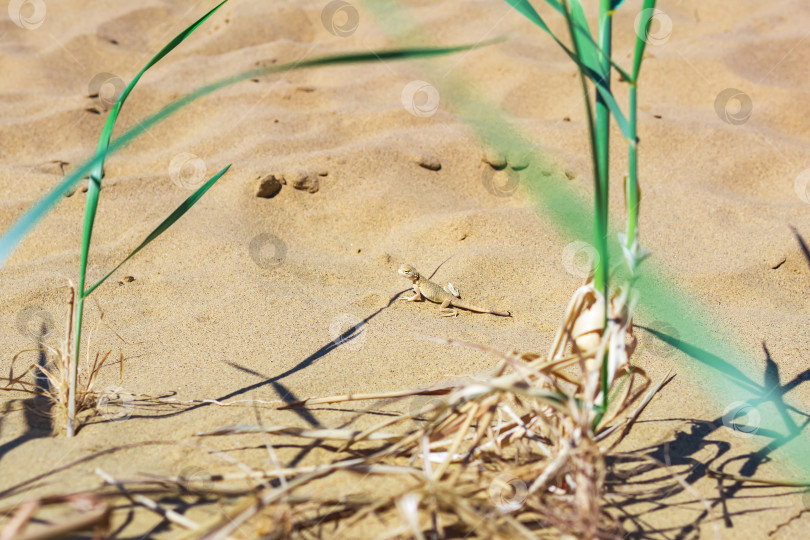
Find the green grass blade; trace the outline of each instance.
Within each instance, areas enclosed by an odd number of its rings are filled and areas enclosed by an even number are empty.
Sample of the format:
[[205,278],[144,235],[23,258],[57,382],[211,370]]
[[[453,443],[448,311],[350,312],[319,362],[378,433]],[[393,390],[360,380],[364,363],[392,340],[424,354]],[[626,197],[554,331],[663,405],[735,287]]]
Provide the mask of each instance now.
[[[581,63],[579,59],[552,31],[530,3],[526,0],[504,0],[509,4],[517,11],[523,15],[533,23],[544,31],[555,40],[555,41],[566,53],[569,57],[579,65]],[[566,12],[560,3],[555,0],[545,0],[561,13],[565,16]]]
[[[592,58],[594,54],[602,52],[593,39],[584,18],[584,12],[582,16],[582,22],[572,21],[577,43],[578,54],[567,47],[550,29],[542,18],[527,0],[504,0],[510,5],[551,36],[569,57],[573,61],[585,72],[587,76],[594,84],[602,100],[614,116],[617,124],[625,137],[630,139],[631,134],[628,122],[626,118],[606,84],[605,76],[603,71],[589,64],[588,58]],[[631,80],[630,75],[613,61],[608,54],[608,61],[627,81]],[[563,6],[555,0],[545,0],[553,7],[567,17],[567,13]],[[593,54],[578,49],[581,43],[585,43],[588,48],[594,50]]]
[[598,61],[598,48],[593,38],[588,25],[582,5],[580,0],[569,0],[571,20],[576,31],[573,36],[576,40],[577,50],[582,61],[591,70],[600,74],[601,78],[605,78],[601,70]]
[[635,45],[635,49],[632,73],[632,79],[635,83],[637,81],[646,45],[646,37],[653,19],[652,15],[654,12],[656,0],[644,0],[641,12],[641,19],[639,22],[639,28],[635,29],[637,37]]
[[134,87],[139,81],[145,72],[168,54],[188,37],[223,5],[227,0],[223,1],[179,34],[158,52],[141,70],[124,89],[109,112],[97,145],[97,153],[102,155],[102,159],[94,164],[91,170],[86,200],[80,262],[79,294],[84,296],[84,290],[87,264],[94,220],[97,210],[104,164],[104,158],[121,108]]
[[[609,314],[609,296],[610,264],[608,247],[610,170],[609,166],[610,148],[610,106],[606,103],[605,94],[599,93],[595,108],[595,128],[597,145],[596,149],[599,171],[595,188],[596,218],[596,233],[595,244],[600,257],[594,276],[594,286],[601,294],[604,300],[604,307],[602,328],[604,333],[607,329],[607,321]],[[600,0],[598,28],[598,39],[602,53],[599,58],[602,71],[605,75],[604,88],[611,97],[610,86],[610,77],[612,46],[612,0]],[[608,375],[608,355],[605,351],[601,367],[601,392],[604,410],[608,407],[609,386]],[[595,429],[602,417],[601,412],[594,420],[593,427]],[[624,135],[629,138],[628,132]]]
[[[559,43],[559,41],[547,25],[528,0],[504,0],[516,10],[536,25],[545,31]],[[552,0],[547,2],[552,5],[560,3]],[[558,7],[562,10],[562,5]]]
[[610,90],[610,89],[598,83],[596,86],[598,92],[611,114],[613,114],[616,122],[622,133],[627,140],[632,140],[632,133],[629,126],[628,120],[620,108]]
[[[550,29],[542,18],[527,0],[504,0],[509,4],[517,11],[546,32],[561,46],[571,59],[579,64],[579,60],[568,47],[557,38]],[[601,52],[588,27],[587,23],[581,22],[576,22],[575,27],[578,35],[589,41],[591,47],[595,47],[597,52]],[[565,17],[566,11],[563,5],[559,2],[555,0],[544,0],[548,4]],[[629,73],[628,73],[612,59],[610,59],[611,65],[621,74],[624,79],[628,81],[632,80]],[[595,81],[599,77],[595,76],[596,71],[589,69],[589,78]],[[585,21],[584,14],[581,20]]]
[[[572,21],[576,43],[577,56],[581,59],[581,63],[587,67],[586,71],[589,77],[593,81],[602,100],[610,110],[625,137],[629,140],[631,139],[631,132],[628,121],[618,105],[609,87],[610,82],[606,77],[610,67],[615,67],[626,80],[630,80],[629,75],[610,58],[602,55],[602,48],[597,45],[590,31],[580,0],[571,0],[570,4]],[[600,58],[605,61],[605,65],[600,64]]]
[[[229,0],[224,0],[179,34],[158,52],[140,71],[124,89],[114,104],[106,120],[98,145],[99,150],[104,149],[108,146],[114,127],[116,121],[122,106],[134,87],[139,81],[145,72],[153,66],[192,34],[201,25],[217,11],[217,10]],[[100,181],[102,174],[103,162],[93,169],[91,176]]]
[[228,170],[231,165],[229,164],[215,175],[199,188],[189,197],[153,231],[149,234],[143,242],[137,247],[124,259],[108,273],[91,287],[86,292],[84,296],[87,297],[125,263],[140,251],[164,232],[189,210]]
[[633,84],[630,89],[629,98],[629,112],[631,136],[628,146],[628,175],[625,187],[625,193],[627,220],[624,242],[623,252],[631,272],[635,273],[636,267],[644,257],[644,253],[638,242],[638,220],[640,200],[638,186],[637,144],[637,101],[638,79],[646,43],[646,38],[655,8],[656,0],[645,0],[643,4],[639,24],[639,28],[635,29],[637,34],[633,65]]
[[69,392],[67,436],[73,437],[75,425],[75,398],[78,361],[80,350],[84,299],[88,293],[85,292],[86,274],[89,251],[98,204],[106,154],[115,124],[123,104],[144,73],[189,36],[228,0],[223,1],[178,35],[165,46],[150,60],[124,89],[109,112],[97,145],[97,153],[102,159],[94,161],[91,171],[85,206],[80,258],[78,296],[75,307],[74,333],[73,337],[74,343]]
[[333,55],[250,70],[225,78],[200,88],[172,102],[159,111],[143,120],[111,142],[105,154],[97,154],[77,167],[72,173],[68,175],[50,192],[37,202],[16,221],[0,238],[0,269],[4,265],[15,249],[25,236],[70,190],[79,180],[88,174],[92,167],[103,162],[104,157],[119,150],[156,125],[186,106],[200,98],[226,87],[242,81],[275,73],[314,67],[363,62],[375,62],[381,60],[401,60],[439,56],[468,50],[504,40],[500,38],[477,44],[471,44],[452,47],[399,49],[390,51],[375,51]]

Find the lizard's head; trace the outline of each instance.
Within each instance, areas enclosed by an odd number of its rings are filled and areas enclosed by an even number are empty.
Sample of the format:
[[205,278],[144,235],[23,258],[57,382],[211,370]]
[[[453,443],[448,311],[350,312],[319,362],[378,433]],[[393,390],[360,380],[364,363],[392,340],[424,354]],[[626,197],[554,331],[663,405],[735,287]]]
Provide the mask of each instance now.
[[405,277],[413,282],[417,281],[419,278],[419,274],[417,270],[413,267],[407,264],[402,264],[398,271],[399,275]]

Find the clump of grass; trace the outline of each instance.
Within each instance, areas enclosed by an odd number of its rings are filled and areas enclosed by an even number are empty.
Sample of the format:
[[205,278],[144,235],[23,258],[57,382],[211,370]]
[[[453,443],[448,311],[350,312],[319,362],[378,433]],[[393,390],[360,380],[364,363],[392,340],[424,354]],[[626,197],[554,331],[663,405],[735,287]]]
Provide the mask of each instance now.
[[[198,436],[204,437],[261,434],[271,456],[276,456],[268,434],[285,435],[321,443],[324,448],[331,448],[335,459],[316,466],[283,468],[274,457],[275,466],[262,470],[209,474],[206,478],[156,477],[117,480],[99,471],[106,485],[83,494],[100,500],[122,496],[205,538],[226,538],[237,530],[256,530],[278,538],[322,532],[328,524],[333,537],[356,537],[369,527],[381,527],[387,537],[460,537],[472,535],[495,538],[539,538],[549,534],[594,538],[619,538],[625,533],[606,496],[607,458],[664,381],[651,389],[649,380],[640,368],[628,368],[621,372],[624,384],[600,428],[593,430],[591,413],[596,388],[586,373],[597,352],[577,352],[559,357],[558,351],[576,348],[572,337],[563,337],[547,355],[515,352],[505,353],[485,347],[449,340],[434,341],[490,352],[500,358],[497,367],[479,376],[438,387],[377,394],[319,397],[280,406],[290,408],[368,400],[403,400],[427,395],[433,399],[419,410],[395,415],[364,430],[265,425],[258,414],[255,425],[225,426]],[[197,497],[201,502],[231,498],[208,521],[197,523],[176,517],[169,507],[180,493]],[[336,496],[318,489],[319,484],[337,473],[363,478],[368,475],[396,481],[397,488],[377,491],[378,481],[358,485],[362,491]],[[65,504],[65,495],[52,504]]]
[[[67,430],[68,407],[70,391],[70,376],[74,359],[70,352],[70,338],[73,334],[72,326],[75,316],[77,290],[74,284],[69,283],[68,314],[64,341],[61,346],[53,347],[41,341],[37,343],[37,348],[20,351],[12,357],[8,377],[0,377],[5,383],[2,390],[27,394],[48,400],[51,419],[56,424],[54,431],[59,432]],[[101,370],[113,353],[111,349],[102,355],[100,351],[96,352],[91,363],[90,350],[87,355],[88,368],[84,382],[77,370],[75,401],[75,409],[76,414],[97,408],[103,399],[110,399],[109,392],[97,390]],[[32,353],[40,356],[41,361],[32,363],[24,370],[15,374],[15,365],[21,357]],[[119,382],[123,382],[124,370],[124,355],[119,351]],[[96,328],[103,323],[104,312],[99,309],[99,317]],[[34,374],[34,381],[27,380],[30,373]],[[50,357],[51,363],[45,362]]]

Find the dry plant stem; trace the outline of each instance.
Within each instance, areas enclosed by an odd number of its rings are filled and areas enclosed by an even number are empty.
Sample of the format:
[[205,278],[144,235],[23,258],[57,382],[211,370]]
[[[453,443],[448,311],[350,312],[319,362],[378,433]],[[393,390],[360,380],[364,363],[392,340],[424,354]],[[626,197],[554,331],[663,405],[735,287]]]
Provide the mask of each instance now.
[[[282,468],[268,436],[266,432],[262,431],[261,435],[268,451],[269,457],[273,464],[276,470],[280,472]],[[263,427],[261,417],[257,407],[254,403],[254,413],[259,427]],[[281,483],[282,487],[286,487],[287,483],[286,476],[281,472],[278,477]],[[269,489],[270,485],[265,483],[264,486]]]
[[[604,416],[600,424],[603,426],[609,426],[622,412],[626,403],[627,403],[630,397],[633,387],[632,383],[634,379],[631,374],[628,374],[629,382],[625,387],[621,397],[619,401],[611,404],[613,405],[611,414],[608,416]],[[649,380],[647,380],[642,390],[649,386]],[[641,370],[643,374],[643,370]]]
[[430,457],[431,453],[430,452],[431,448],[429,442],[429,437],[425,434],[420,439],[420,443],[421,454],[414,454],[410,461],[411,465],[420,456],[422,460],[422,467],[425,478],[433,478],[433,471]]
[[[288,477],[303,474],[316,473],[320,474],[342,469],[351,470],[368,474],[397,474],[410,475],[420,472],[417,468],[399,465],[372,464],[367,457],[340,461],[331,464],[294,468],[284,468],[275,470],[252,471],[248,473],[226,473],[217,475],[217,481],[235,481],[256,479],[277,478],[281,475]],[[184,479],[180,477],[165,477],[155,476],[148,479],[141,479],[125,481],[119,481],[123,484],[172,484],[183,485]],[[217,492],[209,490],[213,493]]]
[[407,490],[397,495],[386,498],[382,498],[363,508],[341,525],[338,528],[333,534],[331,538],[339,538],[348,530],[353,526],[369,515],[375,514],[387,507],[393,504],[394,499],[407,493]]
[[[99,488],[43,497],[35,500],[40,506],[62,504],[66,501],[80,497],[102,500],[126,497],[118,490],[104,486]],[[175,495],[182,494],[188,491],[182,489],[181,482],[171,482],[167,480],[160,481],[129,480],[118,479],[118,483],[123,486],[132,486],[138,493],[146,495]],[[194,493],[199,495],[229,497],[242,496],[255,491],[255,487],[247,488],[231,488],[222,487],[218,488],[195,489]],[[0,515],[6,515],[11,513],[22,506],[18,503],[0,507]],[[244,476],[236,479],[244,480]]]
[[12,518],[0,532],[0,540],[13,540],[13,538],[18,537],[30,521],[33,516],[40,506],[40,501],[34,500],[30,500],[22,503],[15,509],[11,509],[14,513]]
[[227,516],[228,522],[221,526],[218,530],[214,530],[202,537],[205,540],[223,540],[229,536],[261,509],[275,502],[296,488],[324,475],[324,472],[317,472],[301,476],[288,482],[286,486],[277,488],[269,491],[265,494],[260,496],[258,500],[251,497],[237,509],[236,515],[232,514]]
[[623,426],[624,428],[618,439],[612,443],[607,452],[613,450],[625,437],[634,423],[652,399],[655,394],[664,386],[669,379],[671,373],[671,369],[661,380],[657,385],[650,390],[642,401],[628,417],[620,424],[600,434],[597,440],[601,440],[607,437],[615,430]]
[[467,415],[456,436],[450,448],[448,449],[446,458],[437,469],[434,478],[435,481],[439,481],[444,474],[454,455],[458,450],[464,437],[467,433],[475,417],[478,410],[478,404],[475,404]]
[[469,453],[469,455],[472,455],[485,435],[494,415],[494,411],[497,407],[500,401],[500,395],[496,394],[482,404],[480,408],[485,411],[478,425]]
[[584,303],[584,296],[580,287],[572,296],[566,309],[564,319],[555,336],[548,358],[552,360],[558,359],[564,351],[565,343],[572,339],[570,332],[573,325],[582,310]]
[[[453,386],[433,389],[413,390],[405,390],[392,392],[359,394],[347,394],[305,399],[295,402],[284,403],[279,409],[284,409],[308,405],[317,405],[338,403],[363,400],[374,400],[400,398],[421,395],[447,395],[453,391]],[[525,360],[529,356],[533,356],[532,360],[526,367],[544,372],[561,369],[576,363],[583,358],[587,360],[593,358],[596,352],[592,351],[583,355],[571,355],[551,361],[543,357],[530,353],[525,354],[520,358]],[[490,351],[489,349],[460,341],[448,339],[436,339],[435,341],[454,345],[465,346]],[[581,383],[574,376],[558,371],[554,375],[570,383],[575,384]],[[496,369],[492,370],[495,377],[502,375],[503,370],[508,366],[507,362],[502,362]],[[232,403],[217,403],[226,407]],[[432,412],[436,408],[431,408],[423,412]],[[512,378],[504,380],[504,382],[512,382]],[[393,420],[388,426],[399,420]],[[498,353],[500,357],[504,353]],[[376,425],[373,429],[378,429]]]
[[[452,507],[457,509],[459,515],[471,528],[475,529],[481,527],[488,532],[491,537],[496,538],[514,538],[515,536],[511,530],[509,535],[491,526],[488,520],[479,515],[469,504],[466,500],[460,497],[446,496],[443,490],[436,493],[445,507]],[[528,539],[534,539],[535,537],[531,532],[514,520],[510,520],[508,516],[500,516],[506,519],[521,536]]]
[[63,518],[59,523],[25,535],[24,530],[34,513],[40,506],[40,500],[29,501],[21,506],[12,521],[0,533],[1,540],[55,540],[82,531],[90,529],[97,529],[92,538],[101,540],[104,536],[103,531],[109,530],[109,520],[112,508],[105,504],[97,504],[93,499],[69,498],[63,498],[62,502],[79,502],[92,505],[94,507],[77,516],[69,518]]
[[[400,416],[387,419],[361,432],[347,442],[338,449],[338,453],[342,452],[348,449],[351,445],[361,441],[373,438],[375,433],[379,430],[407,419],[412,419],[420,415],[433,412],[444,405],[437,403],[431,403],[422,410],[409,415]],[[394,437],[399,439],[399,436]]]
[[[97,510],[86,512],[78,516],[66,519],[58,524],[54,525],[36,533],[25,534],[15,537],[15,540],[54,540],[68,536],[74,533],[97,527],[106,528],[106,524],[109,519],[110,512],[110,508],[102,508]],[[104,534],[94,534],[93,538],[100,540],[104,538]]]
[[[67,416],[67,436],[71,437],[73,434],[75,417],[76,384],[77,384],[77,360],[72,353],[71,345],[71,341],[73,334],[73,326],[76,307],[75,303],[76,297],[76,289],[71,281],[68,302],[68,318],[65,339],[65,359],[66,363],[65,367],[69,376],[67,395],[64,395],[64,388],[60,389],[60,398],[65,398],[66,396],[68,405]],[[66,402],[60,399],[61,404]]]
[[168,520],[190,530],[196,530],[200,527],[195,522],[176,512],[170,509],[165,509],[160,506],[154,501],[141,494],[131,492],[118,482],[111,476],[98,467],[94,473],[99,476],[107,483],[117,488],[123,494],[134,503],[141,505]]
[[[263,433],[269,433],[294,436],[304,438],[328,440],[344,440],[348,441],[344,446],[358,441],[363,433],[355,430],[341,429],[310,429],[288,426],[270,426],[266,427],[237,425],[221,427],[209,432],[196,433],[195,436],[218,436],[238,434]],[[400,435],[389,433],[370,433],[362,439],[387,441],[399,439]],[[397,421],[402,419],[397,417]]]
[[548,483],[568,464],[570,449],[570,447],[566,444],[554,460],[550,464],[546,466],[542,473],[536,478],[529,488],[528,494],[532,494],[547,487]]
[[773,480],[773,479],[756,478],[722,472],[710,467],[707,470],[707,475],[713,478],[731,480],[736,482],[751,483],[763,485],[767,485],[777,487],[792,487],[803,488],[810,487],[810,481]]
[[[691,494],[700,501],[704,508],[707,516],[712,516],[712,507],[710,502],[700,494],[700,492],[682,478],[679,474],[672,472],[668,466],[660,461],[646,454],[642,454],[633,452],[621,453],[622,456],[627,456],[642,460],[648,461],[659,467],[664,469],[683,489]],[[715,523],[713,528],[717,540],[721,540],[722,536],[720,533],[719,524]]]
[[348,394],[337,396],[332,396],[317,398],[310,398],[293,402],[286,402],[278,409],[282,410],[307,405],[329,404],[353,401],[391,399],[406,397],[417,395],[442,395],[450,392],[450,388],[440,388],[418,391],[410,390],[380,393],[358,394]]
[[[66,436],[69,438],[74,436],[76,427],[75,423],[78,376],[78,358],[80,345],[83,304],[82,290],[80,291],[76,303],[71,297],[71,319],[75,316],[73,349],[67,350],[67,357],[69,361],[68,409],[67,414],[67,431]],[[79,286],[84,287],[83,281]]]

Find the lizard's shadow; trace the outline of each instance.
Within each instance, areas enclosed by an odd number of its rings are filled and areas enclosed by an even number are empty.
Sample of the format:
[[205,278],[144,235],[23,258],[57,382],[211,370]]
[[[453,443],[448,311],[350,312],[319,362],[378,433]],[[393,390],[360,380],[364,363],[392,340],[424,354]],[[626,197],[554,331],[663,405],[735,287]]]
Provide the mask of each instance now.
[[[316,351],[291,368],[280,374],[237,390],[217,399],[220,402],[268,385],[273,385],[278,392],[280,385],[276,386],[277,382],[295,373],[307,368],[334,350],[358,338],[364,330],[367,323],[383,311],[391,307],[401,295],[412,289],[408,288],[399,291],[389,298],[387,304],[368,315],[359,322],[345,331],[336,338],[325,344]],[[280,399],[285,402],[299,401],[289,390],[283,394],[279,392]],[[443,265],[453,257],[450,256],[438,265],[431,274],[431,279]],[[226,362],[230,365],[239,369],[244,369],[235,363]],[[318,423],[312,423],[310,418],[307,422],[314,426]],[[252,370],[249,371],[253,374],[258,374]]]
[[[282,373],[268,378],[263,374],[245,366],[228,361],[225,363],[245,373],[264,378],[257,382],[216,398],[215,401],[222,402],[258,389],[268,385],[272,385],[283,402],[299,401],[297,397],[289,390],[277,382],[291,375],[307,368],[336,349],[358,338],[365,329],[365,325],[382,312],[392,306],[401,295],[411,290],[410,286],[392,295],[386,304],[365,317],[331,341],[327,343],[295,365]],[[157,415],[134,415],[130,418],[143,417],[151,419],[173,417],[204,407],[211,405],[211,401],[193,405],[183,409],[168,413]],[[313,426],[319,425],[316,419],[308,414],[299,414],[307,423]],[[437,266],[430,276],[431,279],[435,274],[453,256],[450,256]]]

